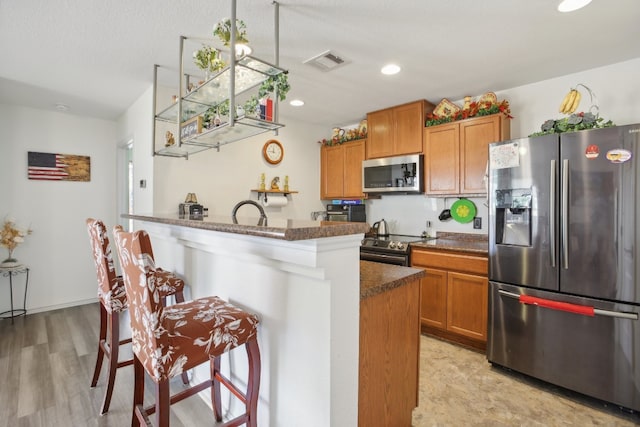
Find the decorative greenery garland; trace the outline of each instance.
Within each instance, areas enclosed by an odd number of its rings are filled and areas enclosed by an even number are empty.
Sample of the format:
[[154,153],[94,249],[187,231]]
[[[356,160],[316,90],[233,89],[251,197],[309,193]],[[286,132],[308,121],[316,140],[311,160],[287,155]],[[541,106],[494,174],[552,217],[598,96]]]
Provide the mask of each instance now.
[[572,132],[589,129],[595,129],[616,126],[611,120],[604,122],[603,118],[597,116],[590,112],[581,112],[556,120],[551,119],[544,122],[541,126],[541,131],[530,134],[530,137],[557,133]]
[[449,116],[439,116],[431,113],[426,116],[425,126],[433,126],[478,116],[485,116],[500,113],[506,114],[508,118],[513,118],[510,114],[509,103],[505,100],[498,103],[485,103],[471,102],[468,108],[456,112]]

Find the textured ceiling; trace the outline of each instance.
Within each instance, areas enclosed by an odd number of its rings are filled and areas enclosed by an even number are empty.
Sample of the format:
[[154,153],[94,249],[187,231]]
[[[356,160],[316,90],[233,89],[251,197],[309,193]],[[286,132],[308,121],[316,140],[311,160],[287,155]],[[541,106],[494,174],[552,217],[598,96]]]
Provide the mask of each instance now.
[[[281,122],[292,119],[330,126],[354,123],[373,110],[421,98],[437,103],[442,98],[454,99],[509,88],[554,77],[640,57],[640,0],[594,0],[588,7],[568,15],[556,11],[557,0],[444,0],[281,0],[280,5],[280,65],[290,71],[291,90],[287,99],[302,98],[307,104],[300,109],[281,104]],[[216,22],[231,15],[231,1],[137,0],[0,0],[0,102],[50,109],[58,102],[70,105],[71,113],[114,120],[150,86],[155,63],[178,68],[179,36],[209,37]],[[269,0],[238,0],[237,17],[245,21],[254,55],[268,61],[274,61],[274,6]],[[329,49],[347,59],[350,63],[330,72],[320,71],[302,62]],[[393,60],[403,68],[398,76],[382,76],[379,71],[382,65]]]

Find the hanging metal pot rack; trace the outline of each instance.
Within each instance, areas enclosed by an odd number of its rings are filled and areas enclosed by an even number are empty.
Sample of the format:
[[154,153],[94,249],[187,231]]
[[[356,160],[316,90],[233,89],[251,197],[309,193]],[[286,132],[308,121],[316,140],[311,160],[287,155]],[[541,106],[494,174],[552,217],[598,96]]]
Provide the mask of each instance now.
[[[152,149],[153,155],[184,158],[188,159],[190,155],[213,148],[219,151],[221,146],[270,131],[276,132],[285,125],[278,123],[278,89],[276,83],[273,98],[273,117],[269,120],[254,117],[249,111],[236,115],[237,96],[255,89],[264,81],[287,71],[279,67],[279,3],[274,1],[275,64],[270,63],[250,55],[236,57],[236,31],[231,31],[229,45],[229,65],[224,68],[200,85],[187,93],[186,88],[190,86],[190,77],[185,72],[184,52],[186,40],[203,41],[193,37],[180,36],[179,95],[174,103],[157,113],[158,69],[162,66],[154,65],[153,107],[154,111],[152,138]],[[200,132],[183,134],[183,125],[213,107],[228,101],[229,114],[225,121],[216,126],[212,126]],[[175,142],[156,151],[156,122],[176,123],[177,131],[174,136]],[[236,24],[236,0],[231,0],[231,23]]]

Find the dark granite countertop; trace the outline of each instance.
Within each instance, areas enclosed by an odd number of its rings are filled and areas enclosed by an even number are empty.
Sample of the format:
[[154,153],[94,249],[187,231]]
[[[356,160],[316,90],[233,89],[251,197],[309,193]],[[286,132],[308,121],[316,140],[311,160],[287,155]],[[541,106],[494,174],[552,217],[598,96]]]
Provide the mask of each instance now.
[[423,242],[411,243],[411,248],[422,249],[450,251],[465,252],[481,255],[488,255],[488,236],[481,234],[461,233],[437,232],[437,239]]
[[360,300],[365,299],[412,282],[425,276],[425,271],[421,269],[391,265],[382,263],[366,261],[360,261]]
[[349,222],[320,221],[268,218],[265,225],[259,225],[259,218],[238,217],[235,223],[231,216],[186,216],[175,214],[154,213],[149,215],[123,214],[123,218],[206,230],[271,238],[285,240],[304,240],[345,235],[364,233],[370,229],[369,225],[365,223]]

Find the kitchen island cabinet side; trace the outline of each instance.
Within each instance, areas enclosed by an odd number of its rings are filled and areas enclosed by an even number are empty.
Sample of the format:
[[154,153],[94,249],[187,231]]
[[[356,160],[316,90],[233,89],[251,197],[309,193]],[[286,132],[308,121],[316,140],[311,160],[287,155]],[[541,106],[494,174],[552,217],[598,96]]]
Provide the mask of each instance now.
[[360,357],[358,425],[363,427],[377,425],[411,426],[413,408],[418,406],[420,327],[420,282],[416,279],[410,283],[362,300],[360,308]]

